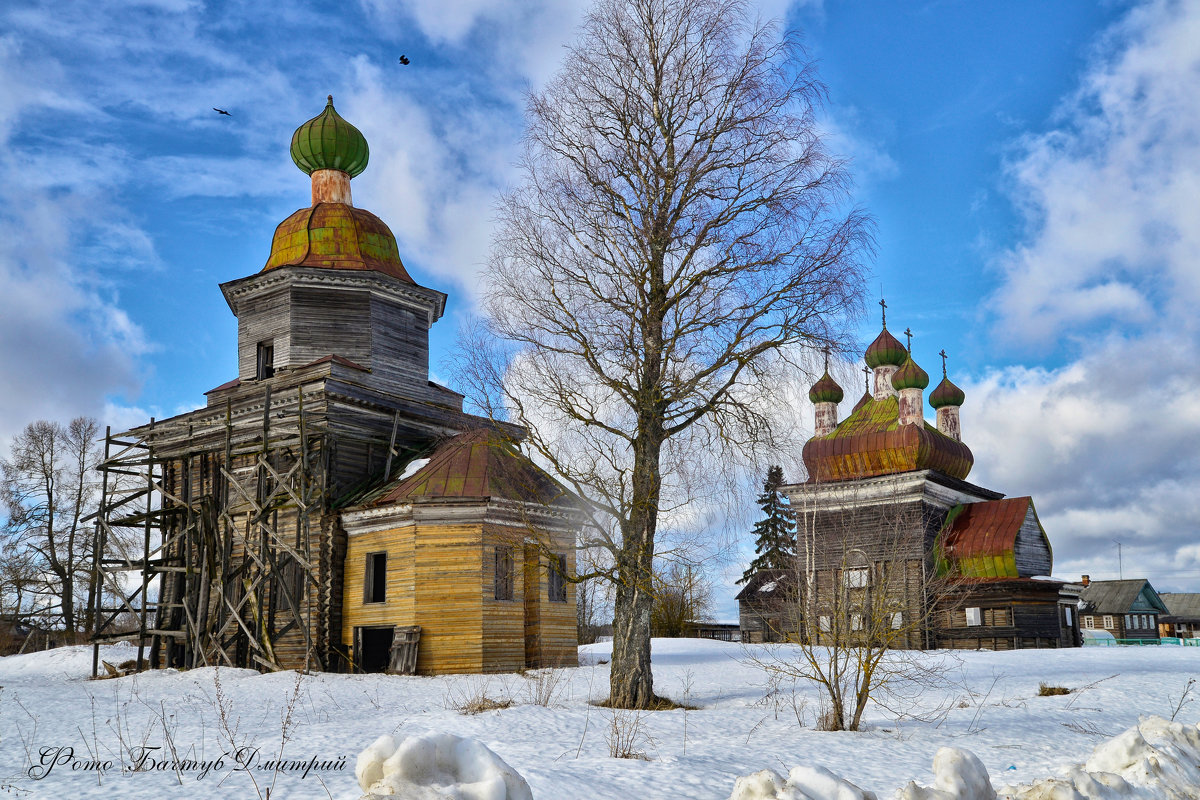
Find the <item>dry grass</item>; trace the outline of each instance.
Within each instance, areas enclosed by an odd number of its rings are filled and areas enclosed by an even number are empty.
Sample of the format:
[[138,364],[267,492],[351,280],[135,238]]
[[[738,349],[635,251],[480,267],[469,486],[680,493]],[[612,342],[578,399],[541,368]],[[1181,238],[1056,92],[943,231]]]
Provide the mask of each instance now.
[[1071,693],[1071,689],[1059,686],[1051,686],[1043,682],[1039,684],[1038,696],[1051,696],[1066,695]]

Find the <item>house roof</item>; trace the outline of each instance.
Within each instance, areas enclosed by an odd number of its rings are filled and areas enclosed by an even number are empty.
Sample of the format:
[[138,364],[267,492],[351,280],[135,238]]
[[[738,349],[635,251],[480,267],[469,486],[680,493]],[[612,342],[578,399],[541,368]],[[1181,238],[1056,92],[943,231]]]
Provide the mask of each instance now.
[[395,503],[454,498],[496,498],[550,505],[573,504],[571,494],[499,434],[489,430],[477,430],[456,435],[436,446],[428,456],[428,462],[411,474],[395,479],[365,496],[359,505],[363,507],[377,507]]
[[1200,619],[1200,593],[1163,593],[1159,595],[1168,611],[1170,616],[1182,618],[1193,618]]
[[1139,597],[1145,597],[1150,609],[1169,614],[1166,606],[1146,579],[1130,579],[1128,580],[1092,581],[1081,592],[1080,599],[1086,609],[1094,613],[1111,614],[1124,614],[1136,610],[1143,611],[1147,608],[1133,608]]
[[772,569],[763,569],[753,575],[742,590],[736,595],[735,600],[762,600],[785,596],[795,584],[796,575],[794,570]]
[[942,571],[950,567],[959,575],[970,578],[1016,578],[1021,577],[1016,560],[1017,541],[1020,531],[1031,511],[1040,535],[1045,539],[1045,533],[1037,519],[1030,496],[957,505],[951,509],[945,526],[939,556],[945,561],[938,564]]

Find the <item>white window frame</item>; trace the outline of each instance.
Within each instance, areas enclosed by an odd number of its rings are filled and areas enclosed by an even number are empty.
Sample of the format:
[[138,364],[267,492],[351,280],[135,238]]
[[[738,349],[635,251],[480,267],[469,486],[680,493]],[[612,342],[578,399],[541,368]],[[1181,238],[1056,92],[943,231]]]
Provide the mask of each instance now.
[[1110,630],[1114,629],[1115,624],[1114,615],[1103,615],[1102,619],[1102,623],[1105,630]]
[[965,609],[966,621],[967,627],[975,627],[982,626],[982,609],[979,607],[969,607]]
[[1084,615],[1082,619],[1083,619],[1083,627],[1086,629],[1095,629],[1095,617],[1092,615]]
[[855,589],[867,588],[869,581],[869,567],[844,568],[842,575],[844,588]]

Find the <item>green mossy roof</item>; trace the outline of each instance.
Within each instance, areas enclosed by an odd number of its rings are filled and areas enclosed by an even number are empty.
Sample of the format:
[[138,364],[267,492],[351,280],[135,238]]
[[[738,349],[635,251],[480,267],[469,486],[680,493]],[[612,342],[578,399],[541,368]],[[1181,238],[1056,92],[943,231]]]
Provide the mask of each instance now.
[[366,140],[359,130],[341,117],[335,110],[330,96],[327,105],[322,113],[304,123],[294,132],[291,142],[291,156],[296,165],[308,175],[319,169],[335,169],[345,172],[353,177],[361,173],[367,165],[369,157],[369,148]]

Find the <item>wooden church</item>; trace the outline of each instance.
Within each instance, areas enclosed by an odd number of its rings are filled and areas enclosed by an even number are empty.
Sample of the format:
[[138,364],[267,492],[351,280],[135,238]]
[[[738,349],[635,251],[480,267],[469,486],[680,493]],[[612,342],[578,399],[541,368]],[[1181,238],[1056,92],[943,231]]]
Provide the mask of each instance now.
[[1007,649],[1074,646],[1079,625],[1070,601],[1059,597],[1063,582],[1050,579],[1053,552],[1030,497],[1011,498],[967,481],[974,457],[962,440],[959,411],[966,395],[946,377],[943,350],[943,378],[927,399],[936,412],[936,425],[924,419],[925,392],[930,379],[911,357],[910,350],[887,330],[885,316],[882,331],[864,353],[870,383],[848,416],[839,422],[837,409],[845,394],[827,370],[809,391],[815,410],[815,431],[803,450],[808,481],[780,488],[790,500],[798,525],[796,574],[749,582],[741,597],[742,616],[782,627],[782,631],[759,631],[760,638],[852,639],[869,636],[898,648],[971,648]]
[[102,608],[95,643],[121,637],[116,621],[134,618],[140,631],[139,665],[185,668],[206,665],[429,673],[505,671],[576,661],[574,550],[580,517],[570,495],[519,451],[522,430],[463,412],[463,395],[429,380],[429,329],[444,312],[446,294],[417,284],[402,264],[395,238],[383,220],[352,203],[351,180],[366,168],[370,151],[363,135],[337,113],[330,98],[323,112],[294,131],[291,158],[311,179],[311,203],[278,224],[263,268],[220,287],[237,322],[237,377],[208,392],[205,408],[108,437],[103,467],[104,497],[95,536],[137,537],[141,554],[102,565],[132,587],[114,608]]

